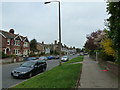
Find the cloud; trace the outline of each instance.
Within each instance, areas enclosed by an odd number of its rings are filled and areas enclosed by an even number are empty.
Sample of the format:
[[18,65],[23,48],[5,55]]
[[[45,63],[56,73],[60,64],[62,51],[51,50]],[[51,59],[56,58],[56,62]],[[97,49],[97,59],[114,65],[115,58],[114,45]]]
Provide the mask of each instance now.
[[[30,40],[34,38],[35,38],[40,42],[44,41],[47,43],[51,43],[55,41],[53,40],[58,40],[58,6],[56,3],[52,3],[47,5],[44,5],[43,2],[20,2],[12,2],[10,3],[7,2],[3,3],[3,11],[2,15],[3,23],[3,29],[8,30],[11,28],[13,28],[17,31],[15,32],[18,33],[28,37]],[[86,34],[89,34],[94,31],[99,29],[103,29],[104,25],[104,18],[105,20],[107,16],[106,9],[106,4],[105,2],[97,3],[90,2],[84,3],[86,2],[77,3],[75,2],[71,3],[66,2],[62,2],[61,5],[61,14],[62,34],[62,42],[67,45],[72,46],[81,47],[83,46],[86,39]]]

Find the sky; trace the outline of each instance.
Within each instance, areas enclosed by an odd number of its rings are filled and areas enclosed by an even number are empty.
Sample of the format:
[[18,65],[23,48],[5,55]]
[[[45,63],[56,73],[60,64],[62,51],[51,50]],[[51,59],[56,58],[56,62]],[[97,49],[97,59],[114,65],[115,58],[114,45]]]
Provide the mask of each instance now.
[[[19,35],[27,36],[29,40],[31,40],[35,38],[38,42],[42,42],[43,41],[48,44],[49,43],[54,43],[54,40],[59,40],[58,35],[58,4],[54,2],[53,4],[53,2],[49,4],[45,4],[42,2],[3,2],[1,3],[0,4],[0,12],[1,12],[0,16],[0,20],[2,20],[2,22],[0,22],[0,29],[2,30],[9,31],[10,29],[14,29],[16,34],[21,34]],[[78,48],[82,48],[83,47],[86,40],[86,35],[92,33],[90,32],[96,31],[99,29],[103,30],[105,27],[104,23],[104,19],[107,19],[108,15],[106,11],[106,3],[104,2],[61,2],[61,15],[62,39],[62,43],[68,45],[70,48],[70,46],[74,46]],[[2,6],[2,10],[1,8]]]

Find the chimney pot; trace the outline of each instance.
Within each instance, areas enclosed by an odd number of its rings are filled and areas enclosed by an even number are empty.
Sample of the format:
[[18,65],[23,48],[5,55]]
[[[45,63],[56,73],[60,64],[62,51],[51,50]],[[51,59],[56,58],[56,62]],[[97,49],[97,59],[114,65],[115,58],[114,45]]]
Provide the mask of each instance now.
[[13,34],[14,34],[14,29],[10,29],[9,32]]

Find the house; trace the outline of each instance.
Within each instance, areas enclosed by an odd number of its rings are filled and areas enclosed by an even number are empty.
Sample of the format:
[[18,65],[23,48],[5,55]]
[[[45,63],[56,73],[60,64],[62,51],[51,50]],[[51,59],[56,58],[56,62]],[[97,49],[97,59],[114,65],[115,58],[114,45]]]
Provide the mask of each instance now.
[[30,46],[28,38],[20,35],[18,34],[14,34],[14,29],[10,29],[9,32],[1,30],[0,31],[0,37],[2,38],[1,42],[2,40],[2,45],[1,43],[0,48],[2,51],[3,52],[8,55],[16,55],[21,56],[22,55],[27,56],[28,55],[30,50]]
[[73,47],[70,47],[68,52],[70,53],[68,54],[76,54],[77,52],[75,47],[71,48]]
[[45,52],[45,46],[44,42],[40,43],[38,42],[36,47],[37,49],[37,50],[36,54],[40,54]]
[[62,52],[64,52],[64,54],[68,55],[69,53],[69,49],[68,51],[69,48],[64,44],[61,49]]
[[[46,54],[50,54],[51,50],[53,52],[58,52],[59,54],[59,41],[58,43],[56,39],[54,42],[55,43],[47,44],[43,43],[45,42],[39,43],[37,43],[37,52],[35,54],[45,53]],[[68,50],[69,51],[67,46],[64,44],[64,47],[61,43],[61,50],[64,54],[68,54]]]
[[50,54],[50,51],[58,51],[58,44],[56,40],[55,41],[53,45],[53,43],[49,44],[45,44],[44,42],[40,43],[38,42],[36,47],[37,49],[35,54],[45,53],[46,54]]

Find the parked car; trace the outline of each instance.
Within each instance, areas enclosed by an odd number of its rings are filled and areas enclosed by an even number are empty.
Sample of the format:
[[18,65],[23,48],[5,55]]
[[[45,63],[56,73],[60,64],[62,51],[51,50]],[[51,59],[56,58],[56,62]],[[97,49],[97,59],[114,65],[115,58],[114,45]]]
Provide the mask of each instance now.
[[35,57],[26,57],[25,56],[24,61],[36,60],[39,58]]
[[54,55],[55,59],[59,59],[59,55],[55,56]]
[[37,59],[41,60],[47,60],[47,57],[43,56],[42,56]]
[[55,59],[55,57],[53,56],[48,56],[47,58],[48,60]]
[[80,56],[83,56],[85,54],[81,53],[80,52]]
[[88,55],[88,53],[84,53],[84,55]]
[[13,77],[22,78],[28,78],[32,77],[32,76],[37,74],[41,72],[46,70],[47,64],[45,60],[30,60],[32,61],[27,61],[22,64],[17,68],[14,69],[11,73],[11,74]]
[[69,60],[69,57],[67,56],[63,56],[61,59],[61,61],[65,62]]

